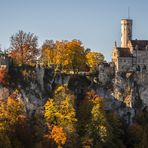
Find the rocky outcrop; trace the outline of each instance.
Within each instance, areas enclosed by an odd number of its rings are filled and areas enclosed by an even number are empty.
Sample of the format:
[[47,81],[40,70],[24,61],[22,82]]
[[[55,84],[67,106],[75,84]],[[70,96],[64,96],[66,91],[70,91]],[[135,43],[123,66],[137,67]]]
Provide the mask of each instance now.
[[[103,80],[101,84],[98,80],[92,83],[86,76],[77,76],[65,74],[55,74],[53,69],[44,68],[42,67],[30,68],[16,69],[11,72],[15,74],[19,74],[13,81],[11,85],[7,88],[2,86],[0,88],[0,99],[6,99],[11,93],[17,89],[19,90],[17,98],[22,100],[25,104],[27,113],[30,115],[34,112],[39,110],[39,109],[43,110],[43,105],[48,98],[51,97],[52,92],[56,84],[62,84],[67,85],[70,90],[74,92],[75,95],[80,96],[77,98],[82,98],[84,91],[90,89],[94,89],[98,95],[105,99],[105,110],[113,111],[117,112],[121,116],[130,124],[135,114],[137,108],[142,107],[148,106],[148,83],[147,74],[137,73],[117,73],[114,77],[113,73],[109,74],[110,70],[109,65],[107,65],[107,71],[102,69],[106,66],[100,68],[101,72],[100,71],[101,76],[99,80]],[[105,81],[104,78],[108,78]],[[104,71],[105,74],[103,74],[103,70]],[[95,78],[96,76],[92,77]]]
[[7,99],[10,93],[10,90],[8,88],[1,86],[0,87],[0,100],[3,99]]

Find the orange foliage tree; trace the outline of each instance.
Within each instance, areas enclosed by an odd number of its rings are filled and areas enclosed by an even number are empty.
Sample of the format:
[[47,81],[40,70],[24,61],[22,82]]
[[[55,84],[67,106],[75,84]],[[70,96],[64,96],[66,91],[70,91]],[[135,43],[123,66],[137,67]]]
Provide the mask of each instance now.
[[19,32],[14,35],[11,36],[11,44],[10,48],[11,50],[10,55],[13,60],[18,64],[30,64],[34,63],[34,62],[39,51],[37,48],[37,36],[36,36],[32,33],[28,32],[30,33],[25,33],[24,31],[20,30]]
[[45,105],[44,104],[45,109],[44,116],[46,120],[47,125],[50,132],[48,134],[50,138],[52,138],[57,145],[60,146],[64,145],[67,141],[67,140],[70,136],[68,135],[72,135],[75,131],[75,124],[77,120],[73,102],[72,98],[73,99],[74,99],[72,95],[73,94],[64,94],[69,92],[62,86],[59,86],[55,91],[53,99],[48,99]]
[[7,70],[5,69],[0,69],[0,83],[2,84],[6,84],[7,80]]
[[52,41],[45,41],[45,42],[42,47],[42,57],[43,63],[47,65],[51,64],[52,65],[57,69],[61,71],[72,71],[75,73],[79,71],[85,70],[86,63],[86,59],[85,55],[84,48],[79,40],[73,40],[71,41],[56,41],[55,43]]
[[67,64],[67,69],[71,70],[75,73],[79,72],[80,71],[85,71],[86,65],[86,60],[84,48],[82,45],[81,41],[77,40],[73,40],[69,42],[68,41],[66,47],[68,55]]
[[66,142],[67,136],[62,127],[58,126],[53,126],[52,130],[51,131],[51,138],[55,141],[58,146],[58,148],[61,148],[63,144],[64,145]]

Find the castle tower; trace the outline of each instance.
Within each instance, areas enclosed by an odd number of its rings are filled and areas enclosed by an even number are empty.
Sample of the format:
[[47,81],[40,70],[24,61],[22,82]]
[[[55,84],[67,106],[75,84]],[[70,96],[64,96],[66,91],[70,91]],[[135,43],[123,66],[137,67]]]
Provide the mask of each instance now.
[[132,40],[132,20],[130,19],[122,19],[121,22],[121,46],[122,48],[126,48],[128,45],[128,41],[131,40]]

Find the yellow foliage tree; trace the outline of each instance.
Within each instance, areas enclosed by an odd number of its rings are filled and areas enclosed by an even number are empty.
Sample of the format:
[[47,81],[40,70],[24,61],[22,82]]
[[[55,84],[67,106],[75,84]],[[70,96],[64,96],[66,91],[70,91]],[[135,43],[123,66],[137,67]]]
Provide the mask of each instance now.
[[[22,119],[25,119],[26,122],[26,119],[25,112],[23,104],[18,100],[16,99],[16,95],[18,95],[14,92],[13,94],[9,96],[7,100],[2,100],[0,103],[0,147],[3,143],[2,135],[4,135],[7,141],[4,141],[8,144],[4,146],[6,147],[10,147],[12,144],[14,147],[18,147],[15,145],[20,144],[20,140],[19,142],[17,135],[17,130],[19,131],[21,131],[20,126],[18,130],[18,125],[22,125],[22,129],[24,128],[24,124],[22,124]],[[9,144],[10,142],[10,146]],[[23,140],[22,141],[23,143]]]
[[[3,119],[1,120],[5,122],[3,122],[1,122],[1,127],[3,127],[3,128],[12,130],[13,128],[10,129],[9,127],[13,126],[17,121],[19,121],[20,116],[22,116],[24,112],[24,108],[22,103],[19,101],[14,99],[13,96],[9,96],[7,102],[3,102],[3,101],[1,102],[0,113],[0,119]],[[4,121],[8,121],[6,122]]]
[[56,41],[55,46],[57,52],[56,57],[56,62],[55,60],[56,66],[57,64],[59,69],[62,73],[65,67],[68,63],[67,58],[68,60],[68,54],[66,50],[66,45],[67,41]]
[[102,54],[98,52],[89,52],[86,54],[87,64],[93,69],[97,68],[95,67],[97,66],[103,62],[104,61],[104,57],[103,54]]
[[84,49],[81,42],[77,40],[73,40],[71,41],[57,41],[55,42],[51,41],[47,41],[43,44],[42,49],[42,58],[44,62],[44,64],[46,64],[48,63],[53,65],[56,70],[57,68],[60,72],[67,71],[72,71],[75,73],[81,70],[85,70],[86,60]]
[[[66,141],[66,139],[68,139],[69,134],[74,132],[75,130],[76,116],[75,110],[73,105],[73,101],[71,101],[73,98],[74,97],[70,94],[65,94],[69,91],[63,86],[59,86],[56,90],[53,99],[48,99],[45,105],[44,106],[45,109],[44,116],[48,125],[50,131],[50,136],[58,145],[58,143],[55,138],[52,137],[53,131],[55,131],[59,128],[61,135],[59,136],[66,137],[65,140],[64,144]],[[55,128],[55,129],[52,128],[56,127]],[[62,91],[63,90],[65,91]]]
[[[98,97],[97,97],[93,100],[93,104],[94,104],[91,112],[92,114],[92,122],[93,126],[97,129],[96,131],[99,136],[101,142],[102,140],[102,142],[106,141],[109,135],[109,126],[106,119],[104,110],[103,109],[104,107],[102,98]],[[97,131],[98,129],[98,133]]]
[[106,115],[104,110],[105,104],[104,99],[98,96],[95,92],[96,91],[91,90],[86,94],[87,96],[85,98],[88,102],[89,103],[87,108],[90,113],[88,115],[90,116],[86,119],[88,120],[86,125],[85,128],[87,129],[83,130],[86,132],[87,136],[81,137],[85,139],[82,139],[84,146],[97,147],[99,148],[104,146],[111,138],[111,128],[107,120]]
[[49,124],[52,124],[64,126],[68,125],[67,126],[76,122],[75,113],[73,106],[70,104],[70,100],[69,98],[65,98],[67,99],[57,102],[56,102],[52,99],[50,99],[46,102],[45,107],[45,113],[44,115]]
[[51,40],[47,40],[43,43],[42,48],[42,60],[45,66],[46,64],[48,66],[50,64],[55,64],[56,59],[55,58],[55,43]]
[[82,45],[82,43],[78,40],[73,40],[69,42],[67,42],[66,48],[68,53],[68,57],[67,62],[68,60],[67,64],[68,62],[67,67],[68,69],[74,71],[72,72],[76,73],[80,71],[84,71],[86,66],[86,60],[84,48]]

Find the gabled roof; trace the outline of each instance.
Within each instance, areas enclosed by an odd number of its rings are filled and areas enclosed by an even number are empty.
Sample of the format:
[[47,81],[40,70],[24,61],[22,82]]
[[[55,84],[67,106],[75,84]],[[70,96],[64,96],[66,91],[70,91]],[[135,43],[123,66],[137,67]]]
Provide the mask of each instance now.
[[138,48],[138,50],[145,50],[147,46],[148,49],[148,40],[131,40],[131,43],[135,50],[136,45]]
[[117,47],[117,48],[119,52],[120,57],[132,57],[132,55],[129,48],[125,48]]

